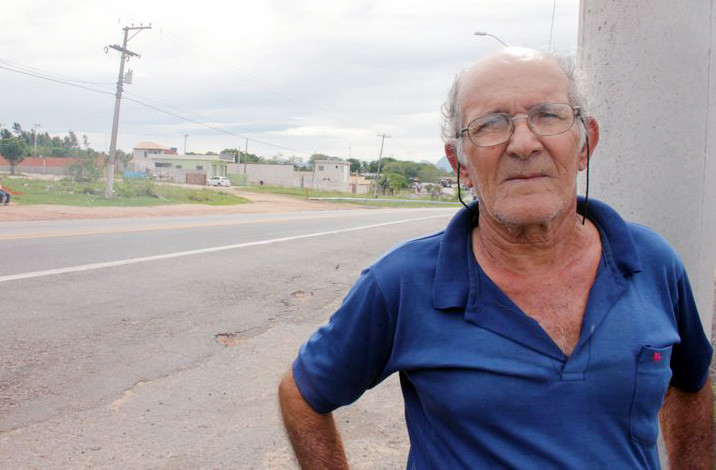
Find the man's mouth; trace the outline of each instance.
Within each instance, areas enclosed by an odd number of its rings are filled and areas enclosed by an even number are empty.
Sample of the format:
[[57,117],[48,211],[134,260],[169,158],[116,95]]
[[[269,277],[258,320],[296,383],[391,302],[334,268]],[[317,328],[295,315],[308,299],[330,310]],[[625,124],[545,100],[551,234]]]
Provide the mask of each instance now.
[[518,175],[512,176],[506,179],[506,181],[526,181],[541,178],[545,176],[544,174],[528,174],[526,175]]

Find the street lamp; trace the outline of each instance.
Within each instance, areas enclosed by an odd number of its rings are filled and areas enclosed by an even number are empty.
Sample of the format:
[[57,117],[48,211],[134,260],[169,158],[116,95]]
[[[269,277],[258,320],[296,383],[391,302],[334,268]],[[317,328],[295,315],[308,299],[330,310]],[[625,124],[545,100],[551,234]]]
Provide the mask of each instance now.
[[506,43],[496,36],[492,34],[486,32],[480,31],[476,32],[475,31],[474,35],[479,36],[488,36],[493,38],[500,42],[500,43],[506,47],[510,47]]

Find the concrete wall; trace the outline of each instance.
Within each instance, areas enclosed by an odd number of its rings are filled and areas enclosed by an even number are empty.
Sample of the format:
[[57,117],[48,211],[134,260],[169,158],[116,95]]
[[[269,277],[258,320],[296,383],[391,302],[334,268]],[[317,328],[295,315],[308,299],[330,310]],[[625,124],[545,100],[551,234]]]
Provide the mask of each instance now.
[[[247,164],[246,165],[246,174],[250,184],[257,185],[262,181],[266,185],[270,186],[289,187],[294,187],[348,192],[352,189],[346,177],[346,181],[338,180],[338,176],[343,177],[343,170],[334,170],[327,173],[324,166],[324,179],[321,178],[321,173],[316,173],[314,183],[314,172],[310,171],[295,171],[293,165]],[[228,169],[228,174],[244,174],[244,164],[229,164]],[[325,174],[333,175],[334,179],[329,179]],[[349,169],[349,165],[342,165],[338,162],[338,167],[347,166]]]
[[611,0],[607,2],[582,1],[580,24],[580,63],[588,74],[592,111],[601,125],[601,139],[592,161],[590,195],[613,205],[625,218],[650,226],[667,238],[684,259],[696,295],[704,326],[710,336],[713,308],[714,270],[716,263],[716,167],[714,160],[716,129],[716,40],[716,2],[697,0],[636,2],[632,0]]
[[244,174],[244,167],[246,167],[246,173],[250,184],[258,184],[262,180],[265,185],[273,186],[290,187],[294,186],[294,169],[293,165],[250,164],[235,163],[228,164],[228,173],[233,174]]
[[346,162],[325,160],[317,160],[314,162],[315,168],[315,176],[316,182],[329,181],[343,183],[348,183],[350,178],[350,163]]
[[[66,175],[66,168],[78,159],[74,157],[39,157],[29,156],[24,158],[21,162],[15,165],[15,170],[16,174],[37,174],[60,175]],[[4,157],[0,156],[0,172],[5,172],[9,173],[11,170],[11,165]],[[97,158],[98,166],[103,166],[101,156]]]

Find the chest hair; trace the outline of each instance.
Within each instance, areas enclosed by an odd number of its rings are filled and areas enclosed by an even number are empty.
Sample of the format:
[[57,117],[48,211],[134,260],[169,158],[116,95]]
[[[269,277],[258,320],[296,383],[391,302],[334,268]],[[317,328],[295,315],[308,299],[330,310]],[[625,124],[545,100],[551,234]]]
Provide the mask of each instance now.
[[528,316],[535,320],[565,354],[569,356],[578,343],[590,288],[593,282],[593,274],[588,272],[576,273],[571,272],[568,276],[557,275],[552,278],[528,281],[512,279],[508,282],[496,281],[499,288]]

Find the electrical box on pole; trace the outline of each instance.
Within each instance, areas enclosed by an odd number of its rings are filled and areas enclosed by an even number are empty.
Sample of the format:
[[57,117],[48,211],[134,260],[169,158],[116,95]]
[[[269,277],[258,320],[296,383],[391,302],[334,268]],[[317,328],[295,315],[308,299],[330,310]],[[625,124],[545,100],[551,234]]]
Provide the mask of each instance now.
[[[113,122],[109,156],[106,169],[106,185],[105,198],[113,198],[113,189],[114,175],[116,163],[116,147],[120,107],[123,85],[125,81],[124,64],[132,57],[140,57],[140,55],[127,49],[127,43],[131,39],[143,29],[151,29],[151,24],[147,26],[136,26],[124,27],[124,37],[122,46],[116,45],[111,45],[104,49],[111,48],[121,52],[121,56],[116,95]],[[131,70],[127,74],[129,78],[126,83],[131,83]],[[131,37],[129,37],[129,31],[138,31]]]

